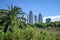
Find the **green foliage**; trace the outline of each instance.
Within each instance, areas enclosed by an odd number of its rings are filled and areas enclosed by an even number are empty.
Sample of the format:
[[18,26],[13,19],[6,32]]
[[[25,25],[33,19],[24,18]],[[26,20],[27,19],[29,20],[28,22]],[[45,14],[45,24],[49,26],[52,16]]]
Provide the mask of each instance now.
[[42,28],[50,27],[48,26],[55,27],[60,27],[60,21],[56,21],[56,22],[44,23],[37,23],[33,24],[37,27]]
[[29,26],[28,24],[27,27],[24,29],[19,28],[15,26],[13,28],[13,32],[10,32],[9,29],[6,33],[2,32],[0,34],[0,39],[2,40],[6,39],[4,40],[56,40],[56,35],[52,33],[50,34],[46,33],[48,32],[40,31],[40,29],[35,27],[34,28]]
[[35,23],[34,25],[37,27],[42,28],[42,26],[43,28],[42,23]]
[[49,26],[48,25],[47,30],[51,30],[51,26]]

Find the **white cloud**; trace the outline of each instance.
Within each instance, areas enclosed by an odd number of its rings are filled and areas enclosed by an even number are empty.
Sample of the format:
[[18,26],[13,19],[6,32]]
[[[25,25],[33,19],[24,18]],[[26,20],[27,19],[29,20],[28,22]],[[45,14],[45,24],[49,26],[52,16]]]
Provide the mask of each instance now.
[[53,22],[56,21],[60,21],[60,15],[56,15],[58,16],[51,16],[45,17],[43,18],[43,22],[47,21],[46,20],[46,18],[51,18],[52,23]]

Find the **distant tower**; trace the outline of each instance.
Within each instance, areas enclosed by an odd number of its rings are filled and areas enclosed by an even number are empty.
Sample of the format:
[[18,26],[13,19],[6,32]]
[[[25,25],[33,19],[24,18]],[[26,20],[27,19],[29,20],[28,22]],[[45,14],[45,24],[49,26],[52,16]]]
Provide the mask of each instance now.
[[43,21],[43,19],[41,13],[39,13],[38,18],[38,23],[42,23]]
[[32,24],[33,24],[33,13],[30,9],[29,16],[29,23]]
[[46,24],[47,23],[51,22],[51,18],[47,18],[46,20]]
[[34,15],[34,20],[35,22],[33,23],[37,23],[37,17],[38,16]]

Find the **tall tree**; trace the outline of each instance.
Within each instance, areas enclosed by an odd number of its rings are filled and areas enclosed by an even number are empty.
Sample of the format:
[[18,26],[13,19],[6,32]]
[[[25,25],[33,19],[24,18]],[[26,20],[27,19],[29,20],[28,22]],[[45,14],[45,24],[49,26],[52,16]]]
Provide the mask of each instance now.
[[5,19],[3,21],[5,22],[2,22],[6,24],[5,25],[4,32],[6,32],[8,28],[9,25],[13,25],[11,24],[13,23],[15,18],[16,18],[17,14],[22,14],[21,11],[22,13],[22,9],[16,6],[10,5],[12,6],[8,6],[8,9],[5,16],[0,19]]

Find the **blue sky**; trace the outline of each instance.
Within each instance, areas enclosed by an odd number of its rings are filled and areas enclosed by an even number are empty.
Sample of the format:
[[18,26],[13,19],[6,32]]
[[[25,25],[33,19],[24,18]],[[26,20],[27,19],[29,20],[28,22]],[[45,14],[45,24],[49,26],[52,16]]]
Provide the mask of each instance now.
[[5,10],[7,7],[7,5],[11,5],[12,4],[22,8],[25,13],[26,11],[27,15],[31,9],[32,10],[34,15],[38,15],[40,13],[44,16],[42,17],[46,17],[45,18],[49,16],[60,16],[60,0],[0,0],[0,9],[4,8]]

